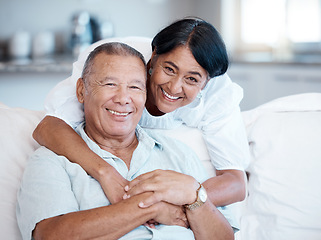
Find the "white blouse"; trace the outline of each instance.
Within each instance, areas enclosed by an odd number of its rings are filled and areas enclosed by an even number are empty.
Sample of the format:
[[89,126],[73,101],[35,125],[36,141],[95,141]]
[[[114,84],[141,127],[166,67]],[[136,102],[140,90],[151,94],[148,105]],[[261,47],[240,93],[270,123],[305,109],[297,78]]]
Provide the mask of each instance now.
[[[247,167],[250,158],[248,144],[245,129],[240,111],[239,104],[243,96],[243,91],[239,86],[231,81],[227,74],[211,79],[193,102],[170,113],[157,117],[150,115],[145,108],[139,124],[143,127],[165,129],[171,129],[179,127],[182,124],[200,129],[207,147],[213,166],[218,170],[232,169],[243,170]],[[78,60],[73,65],[73,71],[72,76],[61,82],[49,93],[45,103],[45,109],[48,115],[54,116],[64,120],[68,124],[73,127],[77,126],[84,118],[83,106],[78,101],[76,95],[76,83],[81,74],[82,68],[89,53],[97,46],[105,42],[116,41],[120,41],[128,44],[144,54],[147,61],[151,55],[150,39],[137,37],[126,37],[128,38],[102,40],[92,45],[83,53],[79,56]]]

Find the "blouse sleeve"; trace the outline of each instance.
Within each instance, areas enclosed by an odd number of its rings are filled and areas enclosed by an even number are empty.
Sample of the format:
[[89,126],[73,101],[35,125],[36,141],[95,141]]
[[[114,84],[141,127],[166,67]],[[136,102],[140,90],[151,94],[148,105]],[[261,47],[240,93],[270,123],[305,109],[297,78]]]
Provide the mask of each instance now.
[[73,64],[73,71],[72,75],[68,78],[57,84],[49,93],[46,98],[45,103],[45,110],[48,116],[53,116],[59,118],[63,120],[72,127],[74,127],[84,120],[84,116],[83,105],[79,103],[76,95],[76,83],[79,78],[81,74],[83,63],[79,60]]
[[[215,85],[210,86],[204,93],[204,110],[202,119],[199,126],[202,131],[212,163],[217,170],[233,169],[240,170],[245,170],[249,163],[250,158],[249,149],[245,128],[241,114],[239,104],[243,96],[243,90],[236,84],[230,81],[227,75],[221,79],[217,79],[216,81],[223,81],[214,86]],[[215,95],[211,93],[215,91]]]

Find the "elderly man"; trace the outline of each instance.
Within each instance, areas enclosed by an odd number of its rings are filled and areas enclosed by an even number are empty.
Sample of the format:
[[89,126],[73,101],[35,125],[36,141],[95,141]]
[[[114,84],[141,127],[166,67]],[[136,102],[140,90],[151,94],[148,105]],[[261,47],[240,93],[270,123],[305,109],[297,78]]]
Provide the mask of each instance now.
[[[90,239],[224,239],[233,239],[233,231],[226,219],[206,197],[206,192],[198,182],[206,181],[206,174],[195,154],[184,145],[165,137],[157,135],[152,132],[146,132],[137,125],[142,114],[146,98],[146,65],[141,54],[129,46],[119,43],[107,43],[96,48],[89,56],[85,64],[82,77],[77,81],[77,95],[79,102],[83,103],[85,114],[85,123],[80,124],[76,130],[92,150],[99,155],[115,168],[123,177],[130,181],[144,173],[152,171],[167,171],[171,174],[178,175],[183,182],[184,187],[175,194],[180,198],[170,199],[166,202],[160,201],[147,208],[140,208],[138,204],[151,195],[151,192],[146,192],[130,197],[112,205],[105,195],[98,182],[90,176],[77,164],[69,162],[65,157],[57,155],[44,147],[39,148],[31,158],[25,171],[18,196],[17,213],[18,223],[24,239]],[[160,224],[153,228],[144,224],[151,220],[155,221]]]

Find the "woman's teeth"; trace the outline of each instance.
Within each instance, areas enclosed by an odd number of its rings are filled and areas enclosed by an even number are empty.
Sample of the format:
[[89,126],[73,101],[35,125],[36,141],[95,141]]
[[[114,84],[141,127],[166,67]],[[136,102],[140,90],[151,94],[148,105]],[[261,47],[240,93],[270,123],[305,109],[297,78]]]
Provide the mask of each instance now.
[[174,100],[176,100],[180,97],[175,97],[170,95],[162,89],[162,91],[166,97],[169,97],[167,98]]
[[124,113],[122,113],[111,110],[108,109],[109,112],[115,115],[121,116],[125,116],[129,114],[128,112]]

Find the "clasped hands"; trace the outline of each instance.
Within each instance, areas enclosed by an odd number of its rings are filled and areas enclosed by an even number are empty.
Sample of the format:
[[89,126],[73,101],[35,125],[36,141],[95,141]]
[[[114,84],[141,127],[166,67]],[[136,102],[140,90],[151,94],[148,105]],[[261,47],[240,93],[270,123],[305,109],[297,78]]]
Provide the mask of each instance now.
[[141,208],[147,208],[153,206],[157,206],[159,214],[157,218],[150,221],[146,224],[151,227],[154,227],[154,224],[162,223],[168,225],[179,225],[187,228],[189,226],[183,205],[193,203],[196,199],[196,191],[200,184],[191,176],[169,170],[155,170],[139,176],[130,182],[126,180],[116,171],[110,175],[110,171],[105,182],[100,181],[102,188],[112,204],[116,203],[124,199],[124,200],[134,196],[148,192],[143,201],[139,202],[138,206]]

